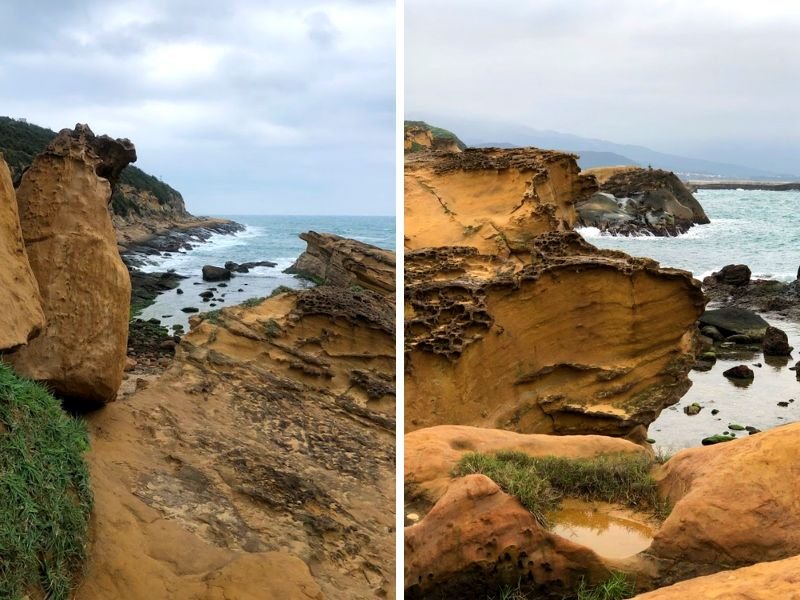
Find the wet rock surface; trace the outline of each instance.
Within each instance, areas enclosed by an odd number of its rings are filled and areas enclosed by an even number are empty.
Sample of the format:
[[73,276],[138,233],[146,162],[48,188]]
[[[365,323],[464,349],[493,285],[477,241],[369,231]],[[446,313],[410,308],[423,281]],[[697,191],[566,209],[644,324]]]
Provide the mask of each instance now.
[[689,190],[675,174],[664,170],[633,167],[605,167],[585,170],[583,174],[595,176],[600,184],[598,193],[578,202],[576,206],[578,221],[583,226],[594,227],[618,235],[635,235],[648,234],[662,236],[672,236],[683,233],[696,224],[708,224],[709,220],[702,207]]

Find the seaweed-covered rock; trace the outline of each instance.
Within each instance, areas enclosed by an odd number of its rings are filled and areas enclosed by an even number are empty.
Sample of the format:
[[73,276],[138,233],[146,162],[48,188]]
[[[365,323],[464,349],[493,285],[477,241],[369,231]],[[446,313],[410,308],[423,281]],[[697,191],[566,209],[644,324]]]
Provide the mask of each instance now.
[[785,332],[778,328],[771,326],[766,330],[762,343],[763,352],[767,356],[790,356],[793,349],[788,342],[788,337]]

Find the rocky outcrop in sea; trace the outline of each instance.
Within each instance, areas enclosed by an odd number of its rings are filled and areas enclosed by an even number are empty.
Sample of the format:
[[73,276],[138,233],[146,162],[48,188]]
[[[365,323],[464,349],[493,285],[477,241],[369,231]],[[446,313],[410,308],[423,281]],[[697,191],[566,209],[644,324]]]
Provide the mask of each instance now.
[[602,231],[616,235],[643,235],[674,236],[687,231],[694,225],[707,224],[709,220],[700,204],[680,179],[673,173],[658,169],[648,169],[637,167],[603,167],[585,170],[583,174],[597,178],[599,188],[596,193],[577,202],[576,207],[578,224],[587,227],[596,227]]

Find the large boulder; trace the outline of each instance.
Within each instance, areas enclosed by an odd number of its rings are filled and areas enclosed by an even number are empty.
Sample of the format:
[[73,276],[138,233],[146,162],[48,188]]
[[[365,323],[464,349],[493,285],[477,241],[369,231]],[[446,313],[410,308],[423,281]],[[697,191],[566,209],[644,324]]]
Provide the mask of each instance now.
[[719,272],[714,273],[711,275],[723,284],[739,287],[749,283],[751,275],[751,271],[747,265],[741,264],[732,264],[724,266]]
[[657,235],[675,235],[686,231],[695,224],[707,224],[709,220],[702,207],[689,190],[675,174],[664,170],[635,167],[602,167],[583,171],[584,175],[595,176],[599,185],[599,193],[577,202],[577,221],[584,226],[593,226],[615,234],[630,235],[645,233]]
[[786,333],[780,329],[769,325],[766,331],[762,343],[763,352],[767,356],[790,356],[793,349],[788,342],[788,337]]
[[455,481],[427,515],[418,524],[405,528],[405,559],[404,564],[405,598],[491,598],[501,587],[522,585],[527,590],[555,592],[558,598],[577,587],[581,581],[598,582],[609,576],[609,570],[592,550],[547,531],[517,499],[503,492],[497,484],[484,475],[469,475]]
[[800,555],[786,560],[759,563],[751,566],[688,580],[647,593],[635,596],[633,600],[685,600],[689,597],[693,600],[774,600],[778,599],[793,600],[800,598]]
[[661,493],[675,506],[656,534],[650,548],[638,558],[650,560],[654,569],[644,568],[642,572],[656,572],[650,584],[655,587],[698,576],[765,561],[780,560],[800,554],[800,504],[797,499],[800,464],[797,460],[797,452],[800,447],[800,424],[792,424],[722,444],[684,450],[672,457],[656,475]]
[[342,237],[332,234],[309,231],[299,235],[307,244],[307,248],[284,273],[294,274],[321,284],[347,288],[353,286],[371,290],[393,299],[395,290],[395,256],[393,252],[355,240]]
[[58,395],[86,405],[109,402],[114,399],[122,379],[126,353],[131,285],[127,269],[120,258],[108,209],[112,188],[108,178],[115,178],[128,162],[137,158],[129,140],[113,140],[105,136],[96,137],[86,125],[77,125],[74,130],[64,129],[23,175],[17,194],[21,227],[30,263],[38,283],[47,324],[43,333],[9,358],[19,373],[48,384]]
[[702,326],[710,325],[715,327],[726,336],[737,335],[743,335],[748,337],[752,340],[762,340],[770,324],[756,313],[748,309],[735,307],[726,307],[705,311],[699,319]]
[[40,333],[45,323],[38,286],[29,262],[20,226],[18,208],[9,168],[0,153],[0,262],[3,266],[0,270],[0,304],[4,307],[0,317],[0,351],[13,349],[26,343]]
[[210,265],[204,265],[202,268],[202,279],[205,281],[215,282],[220,281],[226,281],[231,279],[232,274],[230,270],[226,268]]

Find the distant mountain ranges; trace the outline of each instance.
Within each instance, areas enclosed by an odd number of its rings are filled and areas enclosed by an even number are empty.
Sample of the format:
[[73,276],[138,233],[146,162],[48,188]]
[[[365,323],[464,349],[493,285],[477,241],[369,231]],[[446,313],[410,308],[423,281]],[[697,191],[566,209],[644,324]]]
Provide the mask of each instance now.
[[553,131],[535,129],[527,127],[487,122],[483,123],[457,119],[432,118],[427,122],[433,122],[456,132],[468,147],[497,147],[506,148],[530,146],[571,152],[580,155],[579,163],[582,169],[606,166],[629,165],[658,168],[674,172],[684,180],[717,180],[796,181],[800,178],[797,174],[779,173],[757,168],[659,152],[643,146],[623,144]]

